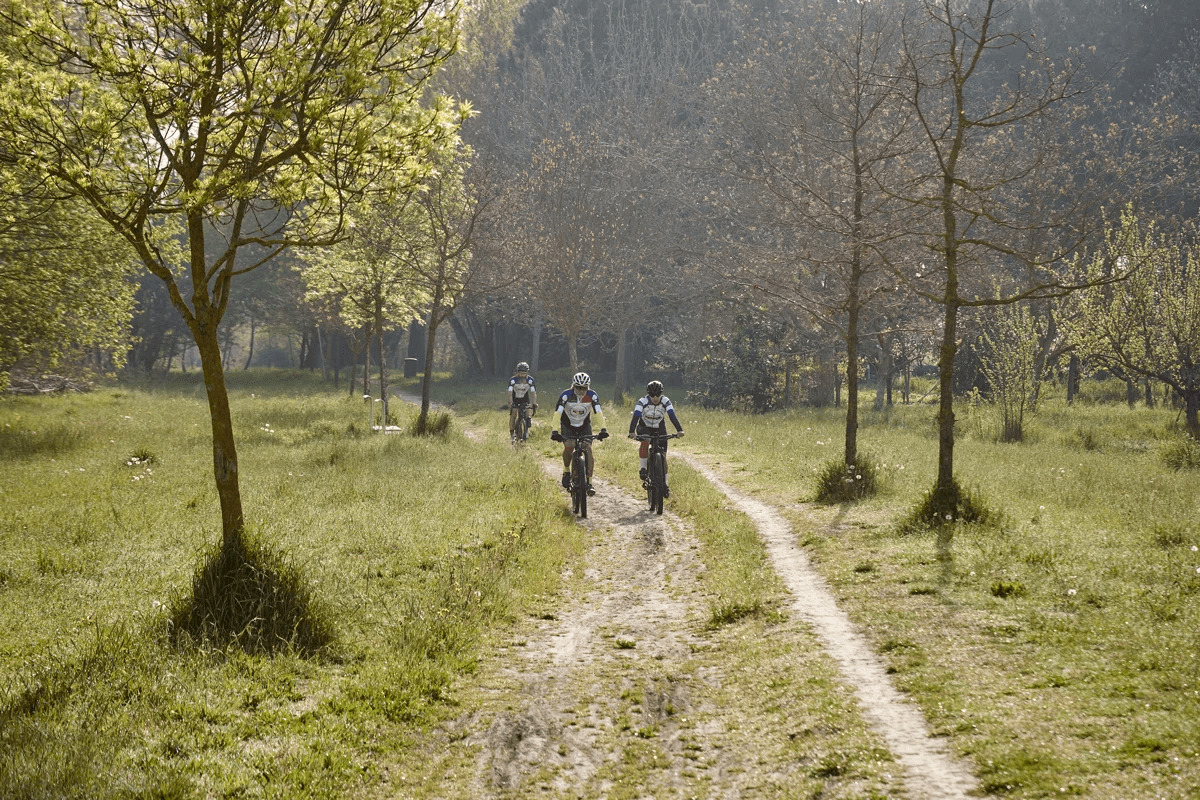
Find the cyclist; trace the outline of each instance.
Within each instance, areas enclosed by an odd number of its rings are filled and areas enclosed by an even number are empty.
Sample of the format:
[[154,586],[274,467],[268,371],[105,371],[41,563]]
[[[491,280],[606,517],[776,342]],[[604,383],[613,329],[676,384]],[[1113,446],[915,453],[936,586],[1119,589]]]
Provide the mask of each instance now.
[[[664,388],[662,382],[654,379],[646,385],[646,395],[637,401],[630,421],[628,437],[635,440],[638,435],[665,434],[665,420],[669,418],[680,438],[684,435],[683,428],[677,417],[671,400],[663,394]],[[639,475],[644,485],[647,479],[647,469],[649,441],[642,441],[639,451],[640,464]],[[670,497],[669,487],[664,487],[663,497]],[[662,446],[667,447],[665,440]]]
[[536,391],[533,376],[529,374],[529,364],[523,361],[516,364],[515,373],[511,378],[508,387],[508,404],[510,412],[510,440],[515,441],[516,437],[516,424],[519,407],[531,407],[531,417],[535,415],[538,408]]
[[[562,478],[562,487],[570,488],[570,471],[571,458],[575,443],[575,438],[592,434],[591,419],[593,413],[604,416],[596,393],[590,389],[590,375],[581,371],[573,376],[572,387],[561,393],[558,400],[556,411],[560,416],[560,431],[564,444],[563,456],[564,470]],[[590,497],[596,493],[591,484],[594,463],[590,442],[579,442],[584,449],[587,457],[587,492]],[[598,438],[602,440],[608,436],[607,430],[602,427]]]

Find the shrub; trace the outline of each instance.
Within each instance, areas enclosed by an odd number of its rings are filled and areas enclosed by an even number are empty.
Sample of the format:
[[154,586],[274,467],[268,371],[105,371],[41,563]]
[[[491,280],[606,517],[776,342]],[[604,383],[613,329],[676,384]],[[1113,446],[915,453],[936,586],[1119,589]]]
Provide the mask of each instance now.
[[445,412],[429,413],[426,417],[418,415],[410,425],[409,433],[414,436],[429,436],[433,435],[444,436],[449,430],[451,419],[450,414]]
[[291,649],[306,654],[315,654],[328,648],[335,638],[326,614],[318,608],[298,569],[244,534],[232,543],[221,545],[204,560],[193,576],[191,594],[175,601],[170,617],[170,639],[176,646],[200,642],[219,648],[232,646],[251,653],[274,653]]
[[1184,437],[1170,442],[1162,448],[1161,457],[1163,464],[1171,469],[1180,470],[1200,468],[1200,442],[1190,437]]
[[815,498],[817,502],[828,504],[847,503],[874,496],[879,490],[879,473],[876,460],[868,454],[860,453],[853,464],[847,464],[844,460],[838,459],[827,462],[818,474]]
[[961,523],[974,524],[989,527],[1000,527],[1004,521],[1003,514],[990,507],[977,490],[964,491],[955,480],[947,491],[935,489],[928,491],[917,505],[901,522],[899,527],[900,533],[909,533]]

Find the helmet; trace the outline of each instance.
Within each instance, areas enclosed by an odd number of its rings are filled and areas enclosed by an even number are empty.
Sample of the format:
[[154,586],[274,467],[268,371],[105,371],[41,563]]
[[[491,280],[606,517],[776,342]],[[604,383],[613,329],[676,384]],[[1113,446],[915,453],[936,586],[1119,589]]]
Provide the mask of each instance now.
[[664,388],[662,382],[657,380],[655,380],[648,383],[646,387],[647,395],[650,396],[662,396]]
[[573,385],[583,387],[590,387],[590,376],[584,372],[578,372],[573,377]]
[[521,372],[528,372],[530,368],[529,364],[523,361],[516,364],[516,371]]

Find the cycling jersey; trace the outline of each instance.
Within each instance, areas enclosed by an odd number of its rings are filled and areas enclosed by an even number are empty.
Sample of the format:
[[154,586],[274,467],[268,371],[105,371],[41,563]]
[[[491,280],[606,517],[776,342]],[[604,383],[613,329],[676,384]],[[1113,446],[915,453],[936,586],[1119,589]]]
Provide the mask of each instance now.
[[560,414],[560,422],[564,431],[568,428],[578,429],[590,426],[590,417],[592,413],[598,414],[602,413],[597,394],[589,389],[582,399],[578,398],[573,389],[568,389],[560,394],[555,412]]
[[523,379],[518,376],[513,376],[510,380],[508,391],[511,403],[519,405],[527,403],[529,399],[528,395],[531,389],[534,389],[534,379],[532,375],[528,375]]
[[644,396],[637,401],[631,420],[628,433],[633,433],[640,427],[657,433],[665,431],[664,419],[669,418],[677,431],[683,431],[682,425],[678,420],[673,405],[667,396],[662,395],[658,404],[652,403],[649,396]]

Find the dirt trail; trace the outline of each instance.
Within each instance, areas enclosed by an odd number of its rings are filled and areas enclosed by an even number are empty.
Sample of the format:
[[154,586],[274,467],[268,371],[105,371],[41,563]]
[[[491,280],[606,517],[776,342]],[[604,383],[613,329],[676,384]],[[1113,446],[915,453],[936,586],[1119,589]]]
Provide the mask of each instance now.
[[[472,710],[445,726],[428,747],[429,762],[406,773],[392,773],[386,790],[389,797],[484,798],[569,797],[583,798],[638,797],[766,798],[799,796],[803,785],[812,788],[814,765],[798,757],[789,739],[820,734],[804,727],[803,711],[777,699],[758,708],[740,707],[743,685],[774,678],[749,675],[735,654],[747,644],[705,630],[709,608],[701,583],[697,541],[685,523],[672,515],[651,516],[643,499],[597,479],[598,495],[589,501],[590,546],[583,575],[567,575],[567,594],[540,619],[530,620],[473,681]],[[813,796],[838,797],[879,796],[935,800],[966,798],[977,786],[973,776],[932,737],[919,710],[892,687],[881,664],[807,560],[786,521],[771,508],[738,492],[695,458],[676,450],[675,454],[711,481],[754,521],[768,547],[773,565],[793,594],[792,621],[774,626],[770,635],[785,650],[806,653],[823,646],[856,696],[865,717],[904,771],[873,787],[846,776],[821,779]],[[801,682],[812,678],[812,663],[772,662],[770,669],[793,669]],[[559,480],[561,461],[542,462],[549,479]],[[471,430],[470,437],[479,441],[490,435]]]
[[865,715],[905,769],[908,787],[914,795],[935,800],[961,798],[978,789],[978,783],[968,769],[952,757],[941,742],[930,735],[925,719],[919,709],[896,690],[887,677],[884,665],[857,631],[846,613],[839,608],[826,582],[812,567],[786,520],[769,506],[738,491],[722,480],[714,470],[687,454],[677,452],[676,457],[684,461],[717,487],[754,521],[767,546],[774,566],[794,596],[792,609],[813,627],[826,649],[837,661],[844,677],[856,690]]

